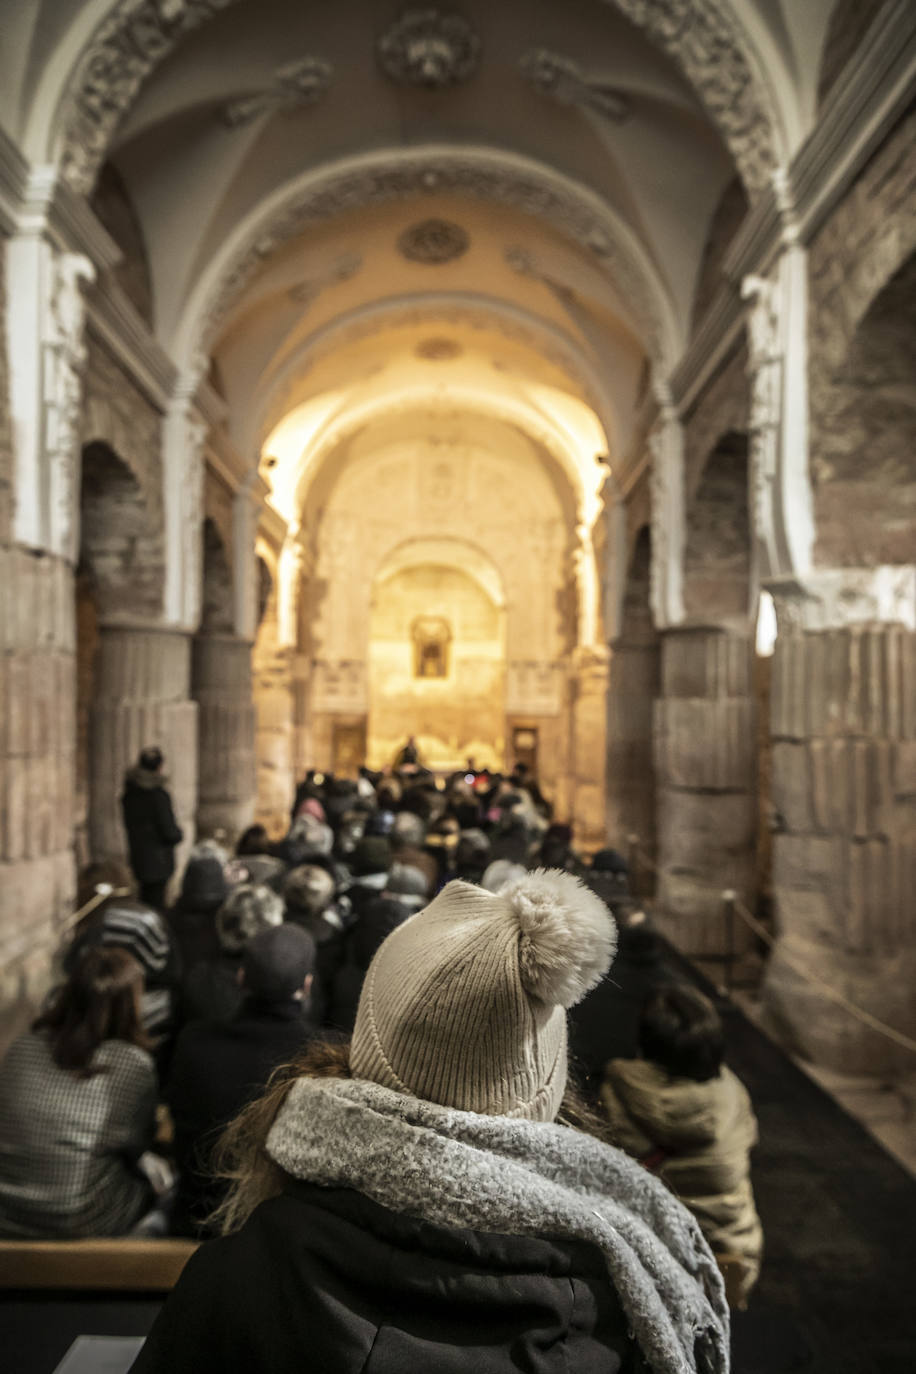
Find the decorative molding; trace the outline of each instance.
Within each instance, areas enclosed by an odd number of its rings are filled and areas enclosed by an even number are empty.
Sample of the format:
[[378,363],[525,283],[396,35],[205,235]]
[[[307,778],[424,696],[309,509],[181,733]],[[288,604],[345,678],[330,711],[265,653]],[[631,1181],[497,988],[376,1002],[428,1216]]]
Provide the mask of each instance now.
[[874,568],[813,569],[801,578],[764,578],[762,585],[774,597],[780,634],[790,630],[826,630],[879,622],[901,624],[910,630],[916,630],[916,567],[909,565],[882,565]]
[[288,299],[293,303],[308,308],[326,288],[342,283],[352,278],[360,271],[363,264],[362,256],[356,252],[348,252],[339,256],[331,265],[328,271],[316,279],[304,280],[289,289],[287,293]]
[[440,265],[463,256],[470,246],[470,238],[465,229],[457,223],[439,218],[428,218],[408,226],[398,237],[397,246],[399,253],[409,261],[432,265]]
[[670,57],[688,80],[732,154],[743,183],[752,201],[768,187],[772,171],[781,159],[780,117],[772,95],[750,54],[751,47],[731,6],[716,0],[607,0]]
[[29,175],[29,164],[19,149],[0,124],[0,233],[11,235],[17,230],[19,209],[24,195]]
[[481,48],[480,39],[468,20],[455,13],[446,13],[433,8],[406,10],[377,40],[376,51],[381,70],[392,80],[400,84],[418,86],[434,90],[446,88],[470,79],[478,70]]
[[651,496],[651,545],[650,594],[654,623],[659,630],[681,625],[685,615],[683,596],[683,570],[686,533],[684,476],[684,438],[682,425],[670,395],[662,386],[657,391],[658,416],[648,436],[648,446],[652,462],[650,474]]
[[275,71],[271,83],[263,89],[229,100],[220,111],[220,119],[228,128],[233,129],[249,124],[262,115],[278,113],[289,114],[299,109],[317,104],[328,91],[334,74],[333,66],[328,62],[315,56],[307,56],[282,66]]
[[916,88],[916,9],[911,0],[897,0],[880,13],[832,89],[820,112],[817,124],[793,161],[791,173],[792,192],[803,242],[809,243],[873,152],[912,101]]
[[632,116],[632,108],[628,100],[616,89],[596,77],[586,76],[572,59],[547,49],[530,49],[519,61],[519,69],[537,92],[561,106],[585,109],[612,123],[623,123]]
[[106,346],[159,412],[165,412],[176,381],[177,370],[123,290],[113,278],[108,277],[103,290],[94,292],[90,299],[87,326]]
[[76,193],[89,195],[116,127],[133,102],[149,72],[171,52],[182,37],[238,0],[135,0],[123,0],[101,21],[75,70],[55,122],[61,144],[60,163],[65,180]]

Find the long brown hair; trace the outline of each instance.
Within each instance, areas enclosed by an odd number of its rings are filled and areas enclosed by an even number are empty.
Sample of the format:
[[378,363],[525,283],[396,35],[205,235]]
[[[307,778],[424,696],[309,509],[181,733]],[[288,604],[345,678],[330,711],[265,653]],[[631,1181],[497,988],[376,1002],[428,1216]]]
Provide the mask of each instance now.
[[[223,1235],[239,1229],[260,1203],[281,1193],[288,1176],[266,1151],[267,1136],[294,1082],[301,1077],[324,1078],[351,1078],[348,1041],[312,1041],[297,1058],[274,1072],[263,1095],[250,1104],[226,1128],[215,1149],[212,1162],[217,1176],[230,1185],[226,1197],[208,1220]],[[608,1123],[593,1110],[575,1083],[569,1079],[557,1119],[557,1123],[596,1137],[606,1143],[613,1143]]]
[[138,961],[123,948],[99,946],[87,949],[81,956],[47,1009],[34,1021],[32,1029],[49,1031],[52,1057],[58,1066],[83,1078],[91,1077],[102,1069],[92,1067],[91,1062],[98,1047],[107,1040],[121,1040],[148,1050],[151,1044],[142,1027],[139,1001],[143,986],[143,970]]

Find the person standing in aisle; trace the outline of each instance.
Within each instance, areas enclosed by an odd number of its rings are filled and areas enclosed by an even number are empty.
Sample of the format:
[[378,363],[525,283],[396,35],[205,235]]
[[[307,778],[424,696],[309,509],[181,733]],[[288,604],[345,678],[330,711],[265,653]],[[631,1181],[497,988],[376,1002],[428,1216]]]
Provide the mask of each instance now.
[[148,747],[141,751],[136,765],[127,771],[121,800],[124,825],[127,833],[130,865],[137,882],[141,901],[161,912],[164,908],[166,888],[175,868],[174,849],[183,840],[183,833],[176,821],[164,771],[164,757],[159,747]]

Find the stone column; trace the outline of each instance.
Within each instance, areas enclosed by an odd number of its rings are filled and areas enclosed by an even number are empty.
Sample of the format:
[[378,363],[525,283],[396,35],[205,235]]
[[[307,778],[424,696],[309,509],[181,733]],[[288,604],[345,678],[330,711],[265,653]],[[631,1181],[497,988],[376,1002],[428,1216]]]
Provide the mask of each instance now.
[[255,670],[257,794],[256,819],[276,835],[286,833],[294,792],[293,651],[291,647],[265,646],[257,655]]
[[643,641],[636,637],[617,640],[611,647],[607,712],[606,824],[609,843],[626,855],[629,836],[636,835],[644,852],[654,858],[656,825],[655,768],[653,753],[653,711],[660,689],[660,653],[658,637],[650,623]]
[[756,824],[756,745],[753,691],[753,643],[746,634],[720,628],[688,627],[666,630],[662,636],[662,697],[656,702],[654,724],[658,806],[659,887],[657,911],[661,927],[683,951],[722,953],[725,939],[721,895],[723,889],[734,889],[749,906],[753,906]]
[[788,624],[783,614],[773,660],[771,726],[773,739],[774,891],[778,938],[765,983],[765,1005],[775,1024],[805,1056],[848,1073],[881,1073],[912,1067],[913,1057],[839,1006],[799,971],[810,971],[870,1013],[916,1039],[916,635],[911,624],[871,621],[820,629]]
[[217,830],[224,830],[231,842],[250,822],[254,812],[256,784],[255,773],[255,711],[252,695],[251,642],[231,634],[198,634],[193,640],[191,681],[193,695],[198,707],[198,790],[197,827],[200,834],[211,835]]
[[120,801],[125,770],[135,762],[141,747],[157,744],[165,753],[170,792],[178,822],[186,838],[176,858],[178,868],[194,839],[197,798],[197,705],[190,699],[191,636],[183,632],[146,625],[100,625],[95,698],[91,711],[89,835],[93,858],[125,858],[126,838],[122,823]]
[[0,548],[0,1051],[34,1014],[48,983],[51,955],[57,943],[61,922],[71,913],[75,886],[73,843],[75,700],[73,572],[63,560],[15,547]]
[[573,793],[571,818],[577,844],[588,851],[602,847],[606,843],[605,817],[606,716],[607,712],[608,662],[607,651],[599,648],[578,648],[574,654],[574,668],[572,714],[572,733]]

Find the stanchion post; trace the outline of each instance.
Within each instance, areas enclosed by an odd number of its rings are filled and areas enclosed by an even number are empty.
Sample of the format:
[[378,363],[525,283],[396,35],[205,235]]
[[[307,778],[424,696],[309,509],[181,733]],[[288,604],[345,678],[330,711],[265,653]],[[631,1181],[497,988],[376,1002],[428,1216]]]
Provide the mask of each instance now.
[[635,833],[630,833],[627,837],[628,852],[627,857],[631,891],[633,896],[642,897],[642,887],[641,880],[638,880],[638,867],[640,844],[640,837]]
[[736,892],[731,889],[727,889],[722,892],[725,933],[725,955],[724,960],[726,989],[730,996],[733,990],[733,967],[735,956],[734,925],[735,914]]

